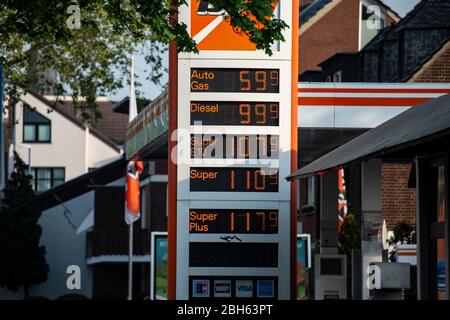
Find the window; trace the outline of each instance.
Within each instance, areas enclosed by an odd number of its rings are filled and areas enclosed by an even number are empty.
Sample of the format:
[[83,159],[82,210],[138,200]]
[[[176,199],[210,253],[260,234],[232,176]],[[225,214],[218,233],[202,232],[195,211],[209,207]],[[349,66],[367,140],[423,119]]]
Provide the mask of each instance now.
[[65,168],[32,168],[31,172],[33,180],[32,181],[33,189],[37,192],[42,192],[48,190],[61,184],[65,182]]
[[40,142],[45,143],[51,141],[51,121],[39,113],[35,111],[27,105],[24,105],[23,112],[23,142]]

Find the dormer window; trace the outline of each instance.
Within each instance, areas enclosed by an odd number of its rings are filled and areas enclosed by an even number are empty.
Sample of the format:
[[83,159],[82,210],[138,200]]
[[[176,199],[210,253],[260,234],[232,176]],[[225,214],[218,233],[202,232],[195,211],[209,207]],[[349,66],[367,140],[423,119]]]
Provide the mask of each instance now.
[[51,143],[51,121],[27,105],[24,105],[23,110],[23,142],[32,143]]

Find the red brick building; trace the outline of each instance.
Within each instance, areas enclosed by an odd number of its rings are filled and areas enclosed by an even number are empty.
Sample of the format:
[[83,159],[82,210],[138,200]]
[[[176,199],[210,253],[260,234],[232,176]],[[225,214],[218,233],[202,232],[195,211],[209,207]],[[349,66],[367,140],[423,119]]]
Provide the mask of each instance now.
[[[420,3],[404,18],[395,25],[386,27],[377,35],[360,51],[349,52],[345,49],[319,63],[321,70],[317,70],[315,74],[320,81],[367,82],[404,82],[427,83],[450,83],[450,21],[448,17],[450,13],[450,2],[442,0],[428,0]],[[382,213],[387,225],[388,230],[392,230],[397,222],[403,219],[415,225],[415,189],[408,188],[407,181],[412,165],[396,163],[384,163],[382,173]],[[350,186],[349,212],[360,214],[357,198],[358,192],[354,187]],[[358,170],[349,170],[352,181],[348,181],[352,185],[358,185]],[[352,1],[348,1],[345,5],[349,6]],[[338,79],[333,75],[340,74]]]
[[[446,83],[450,82],[450,22],[448,18],[450,14],[450,2],[441,0],[421,1],[401,22],[393,27],[388,28],[376,37],[358,54],[360,62],[360,79],[364,82],[389,82]],[[412,165],[392,164],[385,163],[383,167],[382,202],[382,211],[389,231],[401,220],[405,220],[413,224],[416,222],[415,189],[408,188],[408,178]]]
[[318,64],[332,56],[338,52],[352,52],[359,51],[364,45],[368,41],[377,34],[378,30],[370,31],[365,27],[365,23],[370,15],[367,10],[370,5],[375,5],[380,8],[381,18],[381,27],[388,26],[401,20],[398,15],[380,1],[376,0],[302,0],[300,4],[299,52],[299,74],[301,75],[307,71],[321,70]]

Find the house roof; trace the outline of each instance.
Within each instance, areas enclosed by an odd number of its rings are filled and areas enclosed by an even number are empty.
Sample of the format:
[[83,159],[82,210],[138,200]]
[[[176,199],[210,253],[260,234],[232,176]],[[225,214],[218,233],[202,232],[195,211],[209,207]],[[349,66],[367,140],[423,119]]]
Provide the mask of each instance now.
[[310,4],[304,9],[301,12],[299,16],[300,21],[300,25],[304,24],[306,22],[312,17],[318,13],[325,5],[329,3],[334,0],[316,0]]
[[129,97],[127,96],[120,101],[115,104],[112,109],[114,113],[119,113],[128,115],[129,113]]
[[402,19],[400,23],[395,26],[397,31],[404,29],[411,28],[425,29],[423,28],[446,28],[450,27],[450,21],[449,17],[450,11],[450,2],[447,0],[429,0],[425,1],[422,1],[416,5],[412,11],[410,11],[404,19]]
[[[112,111],[115,113],[119,113],[128,115],[129,113],[129,97],[127,96],[113,106]],[[137,106],[138,112],[145,108],[148,104],[152,102],[152,101],[147,99],[137,98]]]
[[92,171],[79,176],[44,192],[37,195],[38,202],[40,210],[43,211],[62,203],[70,200],[92,190],[92,185],[104,185],[112,182],[124,176],[126,167],[126,161],[124,157],[120,157],[120,158]]
[[338,59],[343,57],[352,58],[357,56],[358,54],[358,52],[338,52],[336,53],[325,60],[318,64],[318,66],[323,66],[327,64],[331,63]]
[[403,19],[393,26],[388,27],[384,29],[373,38],[361,51],[376,49],[381,42],[385,40],[389,40],[398,38],[398,32],[405,29],[412,29],[441,28],[445,29],[450,27],[450,19],[448,18],[450,15],[450,1],[446,0],[428,0],[419,2]]
[[434,140],[439,140],[447,141],[447,147],[450,134],[450,93],[409,109],[379,126],[356,138],[298,170],[286,178],[290,180],[307,177],[315,174],[319,174],[347,166],[353,163],[379,157],[385,157],[392,153],[401,151]]
[[384,29],[375,36],[361,51],[363,54],[368,51],[377,51],[384,41],[399,41],[402,31],[409,29],[447,29],[447,37],[444,36],[442,41],[433,49],[428,51],[425,56],[421,58],[421,60],[417,62],[416,67],[401,76],[399,75],[389,81],[393,82],[398,81],[407,81],[427,62],[450,41],[450,19],[448,18],[450,15],[450,1],[446,0],[429,0],[419,2],[402,20],[395,25]]
[[439,46],[438,46],[433,50],[420,61],[415,68],[406,74],[401,80],[402,82],[406,82],[407,81],[423,68],[425,64],[438,54],[439,54],[442,49],[450,42],[450,33],[449,36],[443,40]]
[[[128,117],[125,116],[126,120],[124,124],[124,128],[120,129],[121,123],[118,119],[113,119],[112,110],[112,102],[97,102],[101,111],[104,112],[103,116],[105,120],[94,123],[89,128],[89,132],[113,149],[117,152],[120,152],[120,148],[118,147],[116,142],[103,132],[109,132],[112,136],[114,132],[118,137],[121,133],[122,129],[124,131],[122,141],[125,141],[126,128],[128,121]],[[37,92],[30,91],[26,93],[31,95],[63,116],[83,130],[87,127],[75,114],[73,103],[69,102],[65,102],[63,103],[49,100]],[[108,122],[111,123],[111,128],[108,127]]]
[[[305,23],[323,9],[326,5],[335,0],[315,0],[307,6],[300,12],[299,19],[300,25],[301,25]],[[380,0],[376,1],[392,15],[390,16],[394,16],[394,20],[400,20],[400,16],[393,10],[388,6],[385,4]]]
[[[105,100],[100,100],[96,102],[101,113],[101,117],[95,119],[92,116],[89,126],[96,129],[112,140],[113,140],[115,144],[123,144],[125,141],[126,132],[128,123],[128,118],[127,114],[119,113],[115,112],[116,102]],[[78,119],[83,124],[83,120],[79,114],[73,102],[71,100],[60,102],[60,107],[66,112]]]

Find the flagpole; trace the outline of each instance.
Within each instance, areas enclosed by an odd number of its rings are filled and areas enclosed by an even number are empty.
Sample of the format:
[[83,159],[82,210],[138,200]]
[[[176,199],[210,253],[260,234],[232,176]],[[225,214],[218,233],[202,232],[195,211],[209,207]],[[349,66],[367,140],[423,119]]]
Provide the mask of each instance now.
[[127,300],[132,300],[132,285],[133,271],[132,266],[133,260],[132,262],[133,256],[133,228],[134,222],[133,222],[129,224],[129,249],[128,268],[128,293]]
[[[133,271],[132,267],[133,261],[133,226],[134,222],[129,223],[129,247],[128,270],[128,293],[127,300],[132,300],[132,285]],[[131,57],[130,86],[129,119],[129,123],[133,120],[137,113],[135,103],[134,80],[134,56]]]

